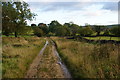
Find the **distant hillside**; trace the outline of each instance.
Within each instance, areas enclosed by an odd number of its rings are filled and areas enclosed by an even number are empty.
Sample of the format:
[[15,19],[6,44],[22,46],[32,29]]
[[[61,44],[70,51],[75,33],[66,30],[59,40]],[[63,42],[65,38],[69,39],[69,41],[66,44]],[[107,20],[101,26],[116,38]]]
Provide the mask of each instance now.
[[81,27],[92,26],[90,27],[99,26],[106,26],[110,28],[116,26],[120,26],[120,24],[114,24],[110,25],[86,25]]

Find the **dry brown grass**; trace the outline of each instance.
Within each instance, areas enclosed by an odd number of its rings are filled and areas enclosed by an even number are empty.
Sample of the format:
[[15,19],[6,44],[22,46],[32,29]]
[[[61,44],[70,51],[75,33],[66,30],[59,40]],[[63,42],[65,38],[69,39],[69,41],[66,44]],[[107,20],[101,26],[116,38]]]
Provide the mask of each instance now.
[[108,44],[104,44],[100,45],[96,44],[92,44],[80,42],[66,39],[62,38],[52,37],[53,41],[54,39],[56,43],[57,44],[60,55],[65,62],[71,73],[74,78],[120,78],[120,67],[118,60],[118,55],[120,55],[119,52],[118,52],[120,48],[117,47],[120,45]]
[[28,69],[30,64],[31,64],[33,60],[39,52],[45,43],[45,39],[43,38],[34,37],[26,38],[21,37],[17,38],[11,37],[3,37],[3,46],[2,61],[3,61],[2,68],[3,78],[24,78],[25,74]]

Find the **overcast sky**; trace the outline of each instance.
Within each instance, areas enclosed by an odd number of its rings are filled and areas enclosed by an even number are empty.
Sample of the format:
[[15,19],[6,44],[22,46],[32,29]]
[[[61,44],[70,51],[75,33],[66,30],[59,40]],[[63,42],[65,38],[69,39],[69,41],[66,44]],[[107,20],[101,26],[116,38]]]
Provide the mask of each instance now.
[[52,20],[56,20],[62,24],[64,24],[66,22],[71,22],[71,21],[75,23],[76,24],[80,25],[84,25],[86,23],[93,25],[96,24],[100,25],[117,24],[118,22],[118,0],[109,0],[110,2],[104,0],[104,3],[102,0],[98,2],[97,1],[85,0],[84,1],[82,0],[81,1],[77,0],[76,2],[71,0],[63,1],[59,2],[56,0],[52,0],[48,2],[48,0],[32,1],[28,0],[30,1],[28,3],[30,8],[32,12],[36,13],[39,16],[36,16],[36,20],[29,22],[28,23],[29,25],[33,23],[37,24],[40,23],[44,23],[49,24]]

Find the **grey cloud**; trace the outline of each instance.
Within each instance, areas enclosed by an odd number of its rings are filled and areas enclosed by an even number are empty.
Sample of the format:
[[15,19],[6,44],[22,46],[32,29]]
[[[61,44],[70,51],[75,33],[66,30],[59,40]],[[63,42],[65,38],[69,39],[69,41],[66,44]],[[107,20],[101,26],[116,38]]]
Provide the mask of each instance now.
[[103,7],[102,9],[104,9],[114,11],[118,10],[118,3],[116,2],[31,2],[29,3],[31,7],[35,9],[35,8],[38,9],[39,9],[39,11],[47,12],[48,11],[55,11],[59,10],[72,11],[78,11],[84,9],[84,7],[89,7],[89,6],[94,4],[97,5],[99,4],[104,6]]
[[[114,11],[117,11],[118,9],[118,3],[116,2],[104,2],[103,5],[104,3],[103,9]],[[119,5],[120,7],[120,4]]]
[[35,3],[28,3],[32,6],[30,7],[34,7],[39,8],[40,11],[55,11],[60,10],[73,11],[84,9],[82,8],[86,6],[91,4],[87,2],[48,2],[44,3],[40,2],[42,3],[37,2],[39,3],[33,2]]
[[50,3],[48,6],[43,8],[42,10],[45,11],[50,11],[63,10],[67,10],[65,11],[70,10],[68,11],[75,10],[80,10],[81,8],[80,7],[76,7],[76,5],[80,4],[76,2],[53,2],[55,3]]

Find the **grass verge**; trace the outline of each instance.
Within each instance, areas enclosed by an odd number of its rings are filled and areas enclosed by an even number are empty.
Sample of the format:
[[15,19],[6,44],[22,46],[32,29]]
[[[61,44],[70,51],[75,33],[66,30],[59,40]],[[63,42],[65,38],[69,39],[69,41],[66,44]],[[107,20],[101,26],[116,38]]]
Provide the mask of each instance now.
[[59,52],[60,55],[63,60],[67,66],[71,73],[73,78],[120,78],[120,66],[119,61],[120,61],[119,57],[120,53],[118,52],[119,50],[119,45],[109,44],[111,43],[107,44],[92,44],[81,42],[79,42],[75,41],[62,38],[54,37],[51,38],[56,42]]
[[2,44],[3,42],[2,48],[3,46],[2,59],[2,74],[3,78],[24,78],[25,75],[29,67],[33,60],[37,55],[41,49],[44,45],[45,44],[45,40],[44,38],[32,37],[24,37],[26,38],[20,37],[17,38],[13,37],[3,37]]

